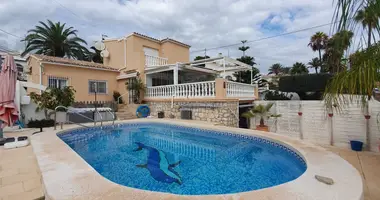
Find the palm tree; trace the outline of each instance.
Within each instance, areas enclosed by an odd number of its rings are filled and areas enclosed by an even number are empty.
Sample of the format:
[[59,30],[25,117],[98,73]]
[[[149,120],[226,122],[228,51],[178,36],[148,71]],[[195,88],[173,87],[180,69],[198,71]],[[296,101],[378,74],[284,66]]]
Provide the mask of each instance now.
[[328,40],[328,36],[325,33],[321,32],[316,32],[310,39],[310,41],[308,45],[309,46],[311,47],[313,51],[318,51],[319,53],[319,58],[321,64],[322,62],[322,57],[321,50],[322,50],[326,48],[326,44]]
[[328,40],[327,44],[323,58],[323,60],[327,66],[330,73],[336,73],[342,71],[346,69],[346,67],[342,62],[343,57],[345,52],[351,44],[351,39],[352,41],[353,34],[351,31],[343,30],[336,34]]
[[314,68],[317,75],[318,73],[318,68],[322,66],[321,65],[320,60],[316,57],[314,58],[310,61],[308,62],[309,68]]
[[269,69],[269,73],[267,74],[275,74],[276,76],[281,73],[281,71],[283,67],[280,63],[275,63],[277,64],[273,64]]
[[380,13],[379,8],[379,3],[378,1],[374,1],[368,0],[370,1],[366,1],[366,5],[360,10],[359,9],[354,18],[356,22],[361,23],[364,29],[368,27],[368,33],[367,44],[368,48],[371,44],[372,32],[372,30],[378,28],[379,22]]
[[134,103],[139,104],[141,103],[141,94],[145,92],[146,88],[146,86],[142,80],[142,79],[138,77],[136,80],[131,82],[131,84],[128,84],[128,82],[126,82],[126,86],[128,90],[132,90],[135,91],[136,97],[135,95]]
[[[354,55],[350,57],[351,67],[350,69],[337,73],[327,86],[325,91],[324,98],[327,109],[335,108],[339,110],[343,107],[352,103],[360,104],[364,110],[364,114],[368,114],[369,110],[368,101],[372,99],[373,91],[380,79],[380,43],[375,42],[378,37],[373,37],[374,41],[374,45],[370,45],[372,39],[368,39],[368,44],[365,50],[362,46],[358,46]],[[359,21],[362,25],[366,25],[371,24],[371,34],[376,35],[372,32],[375,32],[380,35],[380,30],[376,21],[376,26],[373,27],[372,20],[366,20],[364,24],[362,20],[350,20],[353,16],[358,19],[360,19],[362,14],[364,20],[366,15],[365,10],[368,6],[376,5],[374,9],[379,10],[379,3],[374,3],[373,0],[335,0],[336,5],[335,14],[333,18],[335,22],[333,29],[338,32],[343,31],[350,31],[354,32],[358,31],[356,26]],[[366,145],[370,148],[371,141],[369,133],[369,120],[366,120]],[[376,11],[369,10],[368,9],[368,13]],[[368,38],[372,38],[370,34],[368,34]]]
[[291,67],[282,67],[281,72],[281,74],[284,74],[289,75],[291,70]]
[[309,71],[308,70],[305,64],[298,62],[296,62],[293,66],[290,71],[290,74],[294,75],[297,74],[308,74]]
[[265,118],[268,119],[271,117],[281,117],[281,115],[279,114],[272,114],[270,111],[270,110],[274,104],[275,103],[268,103],[267,105],[263,105],[261,104],[254,106],[251,110],[246,112],[242,114],[242,117],[244,117],[248,120],[251,118],[256,117],[260,117],[260,127],[265,127],[265,123],[264,120]]
[[60,22],[54,23],[48,19],[47,24],[40,21],[39,25],[35,26],[35,28],[28,31],[28,35],[21,41],[27,43],[26,47],[22,55],[23,56],[31,52],[38,54],[42,54],[50,56],[61,57],[66,57],[79,59],[83,59],[88,51],[86,47],[81,45],[88,44],[82,39],[76,36],[78,31],[70,27],[66,28],[66,23],[61,24]]

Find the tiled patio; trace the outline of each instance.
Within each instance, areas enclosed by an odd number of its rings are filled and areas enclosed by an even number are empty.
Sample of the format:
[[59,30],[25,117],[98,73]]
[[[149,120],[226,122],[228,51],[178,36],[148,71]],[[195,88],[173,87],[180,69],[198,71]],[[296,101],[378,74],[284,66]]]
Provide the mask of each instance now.
[[379,200],[380,198],[380,153],[364,152],[355,152],[350,150],[342,149],[334,147],[324,147],[327,149],[339,155],[353,165],[360,173],[363,179],[364,190],[365,200]]
[[[29,200],[44,199],[44,193],[43,195],[41,176],[35,156],[31,145],[23,148],[13,149],[7,149],[7,150],[0,146],[0,200]],[[6,137],[25,135],[29,136],[36,130],[30,130],[20,133],[5,133]]]
[[[27,200],[44,199],[41,177],[33,150],[31,146],[17,149],[6,150],[2,147],[0,147],[0,200]],[[380,153],[362,152],[357,153],[352,151],[333,147],[325,147],[329,150],[339,155],[353,165],[361,174],[363,178],[364,184],[365,200],[376,200],[380,199]],[[36,130],[29,130],[21,133],[5,133],[6,136],[30,135]]]

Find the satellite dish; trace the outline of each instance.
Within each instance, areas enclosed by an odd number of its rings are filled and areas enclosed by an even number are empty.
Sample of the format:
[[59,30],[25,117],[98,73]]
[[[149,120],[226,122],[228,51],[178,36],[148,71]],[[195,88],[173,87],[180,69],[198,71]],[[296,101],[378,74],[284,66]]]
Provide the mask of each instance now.
[[105,48],[106,48],[104,43],[101,41],[100,42],[98,41],[96,42],[95,42],[94,46],[96,49],[100,51],[105,50]]
[[110,57],[109,56],[109,51],[107,50],[102,50],[100,53],[100,55],[104,58]]

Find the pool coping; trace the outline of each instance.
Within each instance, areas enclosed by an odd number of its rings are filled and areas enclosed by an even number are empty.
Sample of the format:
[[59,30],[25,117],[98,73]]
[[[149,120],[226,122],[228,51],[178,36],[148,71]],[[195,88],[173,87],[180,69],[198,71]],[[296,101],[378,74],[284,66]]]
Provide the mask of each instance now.
[[[204,123],[197,123],[193,121],[157,119],[137,119],[135,120],[118,121],[119,124],[142,122],[146,123],[153,122],[164,123],[182,126],[187,126],[216,131],[229,132],[242,135],[252,136],[256,136],[280,143],[297,152],[306,161],[307,169],[301,176],[294,180],[283,184],[268,188],[246,192],[232,194],[218,195],[178,195],[166,193],[149,191],[122,186],[107,179],[94,170],[90,165],[56,135],[63,130],[54,130],[50,129],[42,133],[37,134],[31,137],[32,144],[42,175],[45,191],[46,199],[140,199],[148,200],[165,199],[234,199],[279,199],[283,200],[304,199],[310,199],[363,200],[363,185],[361,177],[358,171],[346,161],[337,155],[328,151],[323,148],[304,141],[273,133],[269,133],[246,129],[241,129],[222,126],[211,125]],[[314,175],[319,175],[332,178],[334,181],[334,185],[327,185],[316,180]],[[78,125],[69,125],[64,131],[78,128]]]

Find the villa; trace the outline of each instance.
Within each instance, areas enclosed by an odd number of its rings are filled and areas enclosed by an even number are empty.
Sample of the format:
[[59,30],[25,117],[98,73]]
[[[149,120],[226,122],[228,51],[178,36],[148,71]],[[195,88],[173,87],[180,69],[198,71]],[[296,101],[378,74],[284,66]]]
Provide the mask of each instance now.
[[[129,106],[135,103],[136,95],[135,91],[127,89],[126,84],[131,83],[139,78],[146,84],[146,91],[142,98],[144,103],[150,105],[152,115],[156,117],[158,112],[164,112],[166,117],[182,119],[193,119],[219,123],[230,126],[238,126],[239,116],[239,105],[250,105],[258,94],[256,85],[238,83],[226,80],[225,76],[232,72],[251,70],[251,66],[231,58],[220,55],[218,57],[197,61],[190,61],[190,45],[168,38],[160,40],[137,33],[133,33],[123,38],[104,40],[105,50],[103,56],[104,64],[40,55],[30,55],[28,59],[29,72],[28,81],[34,83],[50,87],[57,87],[72,86],[76,91],[75,97],[77,101],[94,101],[96,92],[98,101],[113,101],[113,92],[118,91]],[[37,92],[32,89],[27,92]]]

